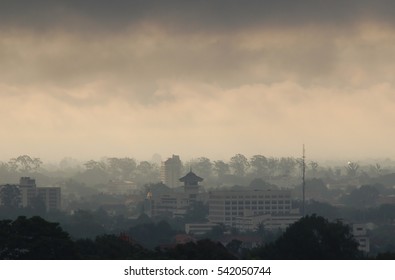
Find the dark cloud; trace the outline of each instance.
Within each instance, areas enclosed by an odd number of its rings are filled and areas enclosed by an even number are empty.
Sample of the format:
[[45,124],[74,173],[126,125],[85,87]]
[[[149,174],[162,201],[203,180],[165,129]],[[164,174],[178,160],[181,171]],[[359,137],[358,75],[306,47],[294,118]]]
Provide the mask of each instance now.
[[113,31],[147,22],[156,23],[177,30],[202,30],[206,31],[219,30],[228,30],[252,27],[261,27],[266,25],[289,26],[312,24],[327,24],[334,25],[351,24],[357,21],[366,19],[390,22],[394,22],[395,3],[391,1],[381,0],[376,1],[360,0],[343,1],[339,0],[306,0],[302,1],[288,0],[209,0],[205,1],[185,0],[117,0],[113,1],[93,0],[73,0],[63,1],[49,0],[25,1],[12,0],[0,2],[0,22],[4,25],[31,28],[49,29],[53,27],[78,30],[91,30],[102,31],[109,30]]

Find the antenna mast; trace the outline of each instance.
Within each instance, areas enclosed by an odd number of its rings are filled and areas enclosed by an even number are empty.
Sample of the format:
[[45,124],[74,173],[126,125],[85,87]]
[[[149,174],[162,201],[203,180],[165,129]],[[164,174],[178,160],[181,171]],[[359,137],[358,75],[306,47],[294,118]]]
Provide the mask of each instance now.
[[305,169],[306,165],[305,164],[305,146],[303,143],[303,148],[302,165],[302,217],[306,216],[305,215]]

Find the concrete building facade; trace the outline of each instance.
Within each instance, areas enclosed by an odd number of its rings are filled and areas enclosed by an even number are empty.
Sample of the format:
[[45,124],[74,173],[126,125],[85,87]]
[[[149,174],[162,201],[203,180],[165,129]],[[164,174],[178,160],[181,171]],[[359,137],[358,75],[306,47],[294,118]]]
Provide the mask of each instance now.
[[211,223],[222,224],[231,227],[235,227],[240,225],[240,217],[252,217],[266,215],[271,214],[269,215],[285,216],[296,211],[292,209],[291,192],[287,190],[257,190],[247,188],[243,190],[213,191],[209,193],[209,214],[208,218]]
[[161,179],[162,183],[172,188],[178,187],[180,185],[179,178],[181,177],[182,165],[180,158],[178,155],[173,155],[172,158],[167,159],[166,161],[162,162],[161,171]]
[[35,180],[29,177],[21,177],[20,182],[18,186],[21,194],[21,201],[22,207],[30,207],[34,202],[37,199],[41,200],[44,203],[46,211],[61,210],[61,187],[37,187]]

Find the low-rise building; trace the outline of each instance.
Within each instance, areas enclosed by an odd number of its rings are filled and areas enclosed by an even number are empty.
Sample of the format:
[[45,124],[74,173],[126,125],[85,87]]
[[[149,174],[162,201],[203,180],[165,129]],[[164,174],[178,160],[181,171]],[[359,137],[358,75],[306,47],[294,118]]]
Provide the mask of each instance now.
[[186,224],[185,225],[185,231],[187,234],[191,234],[196,236],[203,235],[209,232],[219,224],[209,223],[188,223]]

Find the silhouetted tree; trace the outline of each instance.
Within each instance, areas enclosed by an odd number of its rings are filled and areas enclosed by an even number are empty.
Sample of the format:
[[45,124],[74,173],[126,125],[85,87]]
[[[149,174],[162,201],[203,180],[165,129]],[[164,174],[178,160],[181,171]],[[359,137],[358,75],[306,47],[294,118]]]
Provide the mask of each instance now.
[[184,222],[187,223],[192,223],[207,222],[207,217],[209,212],[208,209],[208,205],[200,201],[196,201],[196,202],[192,204],[192,206],[188,209],[184,218]]
[[204,239],[196,242],[197,243],[191,242],[177,245],[173,248],[167,249],[164,253],[165,257],[170,259],[187,260],[223,260],[236,259],[236,257],[225,248],[221,243],[212,241],[208,239]]
[[76,259],[76,254],[73,243],[67,232],[63,231],[59,224],[46,221],[39,217],[33,217],[28,219],[25,217],[18,217],[15,221],[9,220],[4,220],[0,221],[0,259],[25,259],[29,260],[70,259]]
[[375,187],[371,185],[364,185],[359,188],[352,190],[350,194],[345,196],[343,200],[346,205],[360,208],[371,207],[376,205],[377,204],[377,200],[380,194],[376,187]]
[[338,221],[334,222],[330,222],[322,217],[313,215],[304,217],[297,222],[289,226],[283,235],[279,237],[276,241],[256,249],[252,251],[252,257],[266,259],[308,259],[312,260],[319,259],[357,259],[361,257],[361,253],[358,249],[358,244],[353,237],[350,227]]
[[105,234],[98,236],[93,240],[89,239],[81,239],[76,241],[76,248],[78,252],[78,259],[109,260],[122,260],[139,259],[143,259],[152,258],[153,254],[139,245],[132,242],[132,240],[124,240],[118,236]]

